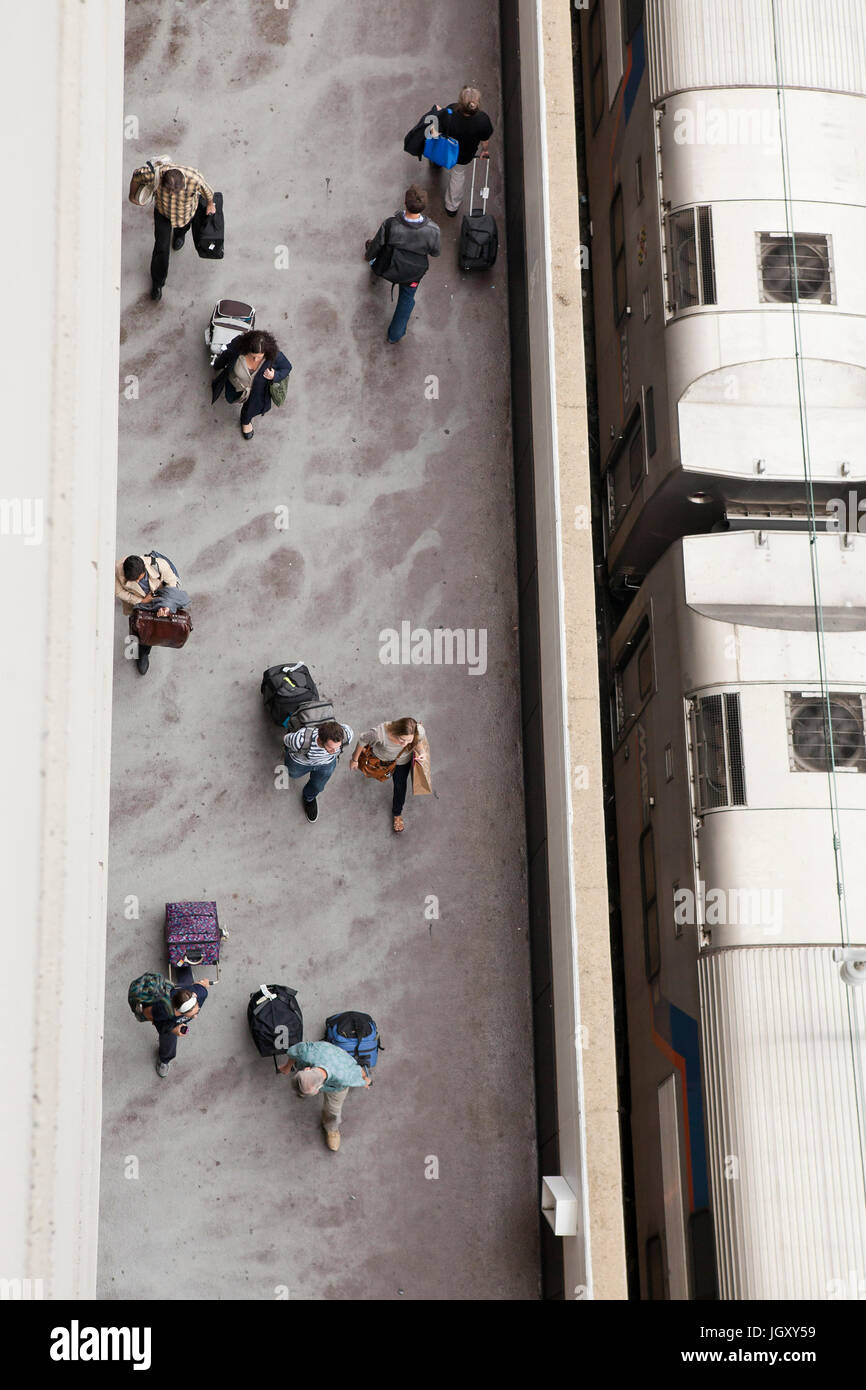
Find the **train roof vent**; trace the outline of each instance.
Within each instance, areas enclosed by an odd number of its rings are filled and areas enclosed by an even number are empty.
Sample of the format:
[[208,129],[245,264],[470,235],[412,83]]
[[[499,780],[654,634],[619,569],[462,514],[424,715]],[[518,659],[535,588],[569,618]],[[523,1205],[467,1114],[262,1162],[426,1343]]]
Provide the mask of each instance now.
[[692,729],[695,764],[697,809],[699,813],[709,810],[746,804],[746,793],[739,693],[726,693],[697,698],[692,705]]
[[788,693],[786,695],[790,770],[825,772],[832,769],[854,772],[866,772],[866,731],[864,727],[864,698],[858,694],[829,693],[825,696],[818,693]]
[[827,235],[759,233],[759,264],[762,302],[789,303],[799,300],[815,303],[834,303],[830,239]]

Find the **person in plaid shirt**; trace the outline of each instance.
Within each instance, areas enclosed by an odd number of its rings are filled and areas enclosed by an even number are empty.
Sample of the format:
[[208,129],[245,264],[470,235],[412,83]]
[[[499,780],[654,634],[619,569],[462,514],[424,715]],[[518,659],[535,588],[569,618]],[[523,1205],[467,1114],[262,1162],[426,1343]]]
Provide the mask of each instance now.
[[141,187],[156,187],[154,198],[154,247],[150,270],[152,283],[151,296],[153,300],[160,300],[168,272],[170,249],[180,250],[202,195],[207,199],[206,214],[215,213],[214,192],[197,170],[183,166],[159,165],[156,174],[150,164],[145,164],[133,172],[129,193],[130,201],[138,204],[138,195]]

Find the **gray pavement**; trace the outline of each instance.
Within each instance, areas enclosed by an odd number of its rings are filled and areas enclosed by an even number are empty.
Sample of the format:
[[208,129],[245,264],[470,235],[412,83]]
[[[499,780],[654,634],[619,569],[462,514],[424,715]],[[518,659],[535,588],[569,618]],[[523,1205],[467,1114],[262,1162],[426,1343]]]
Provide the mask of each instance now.
[[[538,1297],[537,1199],[521,753],[505,249],[494,274],[471,280],[456,269],[458,220],[444,217],[438,174],[402,153],[402,136],[427,106],[476,81],[494,121],[493,208],[503,226],[497,9],[489,0],[442,0],[435,13],[418,1],[295,0],[289,9],[232,0],[185,6],[129,3],[125,114],[139,119],[139,139],[126,141],[125,179],[146,156],[164,153],[197,167],[225,194],[227,250],[223,263],[199,261],[191,244],[174,254],[162,303],[148,299],[152,215],[125,203],[121,348],[121,394],[118,556],[153,547],[171,556],[193,598],[194,631],[184,651],[155,650],[145,679],[122,654],[126,624],[117,605],[99,1285],[101,1298],[512,1299]],[[356,732],[381,719],[416,714],[429,730],[436,795],[407,802],[405,835],[390,830],[390,790],[339,766],[311,827],[300,809],[299,784],[275,788],[281,734],[264,717],[258,683],[266,665],[302,658]],[[326,1014],[350,1006],[374,1013],[385,1043],[373,1089],[348,1095],[339,1154],[324,1148],[317,1101],[302,1101],[254,1050],[244,1020],[248,993],[264,980],[298,987],[308,1038],[320,1037]],[[166,963],[161,931],[166,900],[215,898],[230,934],[221,977],[164,1082],[154,1072],[156,1032],[133,1021],[124,997],[131,977]],[[286,406],[257,421],[254,442],[241,442],[236,408],[211,403],[203,331],[221,294],[249,299],[294,365]],[[430,213],[443,229],[443,253],[421,285],[406,340],[387,348],[388,287],[370,282],[362,247],[414,177],[433,190]],[[379,632],[411,626],[486,631],[487,667],[382,664]],[[289,269],[274,266],[286,245]]]

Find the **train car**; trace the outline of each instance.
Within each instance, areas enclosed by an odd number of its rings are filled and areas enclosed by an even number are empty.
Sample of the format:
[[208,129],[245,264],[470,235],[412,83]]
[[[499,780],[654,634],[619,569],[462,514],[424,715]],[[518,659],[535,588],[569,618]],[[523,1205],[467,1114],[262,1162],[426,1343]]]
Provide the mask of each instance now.
[[866,77],[866,6],[855,0],[591,0],[581,17],[581,53],[600,436],[607,566],[614,590],[634,589],[672,540],[719,526],[804,525],[809,511],[838,525],[840,517],[866,528],[860,508],[866,471],[866,292],[861,249],[866,237],[866,153],[861,136]]
[[691,536],[673,544],[647,577],[611,640],[614,769],[641,1295],[646,1298],[866,1298],[866,917],[866,608],[866,537],[792,534],[767,530]]

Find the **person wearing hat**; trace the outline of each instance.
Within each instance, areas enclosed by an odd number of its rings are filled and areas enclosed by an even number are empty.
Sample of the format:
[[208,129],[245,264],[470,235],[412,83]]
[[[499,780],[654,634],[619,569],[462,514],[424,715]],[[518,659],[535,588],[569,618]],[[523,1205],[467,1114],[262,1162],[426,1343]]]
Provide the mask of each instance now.
[[340,1048],[325,1041],[300,1042],[287,1049],[286,1055],[289,1060],[278,1068],[284,1075],[295,1071],[298,1094],[304,1097],[313,1096],[323,1092],[322,1124],[328,1149],[335,1152],[339,1149],[341,1140],[340,1125],[343,1104],[350,1088],[355,1087],[369,1088],[372,1080],[354,1058]]
[[178,968],[178,982],[171,995],[172,1011],[161,1000],[143,1010],[144,1017],[151,1021],[159,1034],[159,1043],[156,1070],[161,1079],[165,1077],[176,1054],[178,1037],[186,1035],[192,1020],[196,1017],[207,998],[210,980],[195,981],[191,967],[186,963]]

